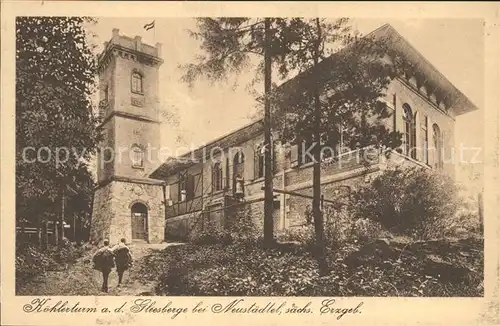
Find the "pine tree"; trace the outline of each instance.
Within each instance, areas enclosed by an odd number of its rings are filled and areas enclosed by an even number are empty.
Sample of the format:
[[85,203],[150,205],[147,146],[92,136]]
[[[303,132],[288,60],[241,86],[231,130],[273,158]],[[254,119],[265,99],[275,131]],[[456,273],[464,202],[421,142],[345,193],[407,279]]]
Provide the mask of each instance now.
[[254,67],[258,76],[264,76],[264,153],[264,242],[269,248],[274,242],[274,231],[272,211],[273,207],[273,189],[271,153],[271,121],[270,112],[271,108],[270,97],[272,89],[272,64],[279,66],[283,65],[288,50],[286,34],[282,32],[286,23],[286,19],[274,18],[253,19],[249,18],[198,18],[198,32],[191,32],[191,36],[201,41],[201,48],[206,55],[199,56],[197,62],[185,66],[186,71],[183,80],[191,85],[201,76],[206,77],[211,81],[226,81],[230,75],[236,75],[251,67],[251,57],[256,56],[262,60]]
[[321,207],[321,176],[322,144],[327,144],[331,148],[340,143],[340,133],[344,133],[351,148],[362,148],[369,145],[396,147],[400,145],[401,134],[389,130],[382,124],[382,119],[389,117],[388,109],[382,100],[389,84],[395,76],[395,66],[385,61],[386,56],[393,55],[383,42],[369,37],[360,38],[352,32],[347,19],[343,18],[332,21],[318,18],[310,19],[297,18],[289,20],[287,33],[292,40],[285,64],[281,67],[284,72],[297,71],[298,76],[281,86],[279,90],[273,94],[273,127],[281,130],[282,140],[299,143],[298,146],[303,146],[302,140],[312,141],[313,179],[313,194],[312,211],[315,225],[316,253],[321,272],[326,273],[327,267],[324,238],[324,225]]

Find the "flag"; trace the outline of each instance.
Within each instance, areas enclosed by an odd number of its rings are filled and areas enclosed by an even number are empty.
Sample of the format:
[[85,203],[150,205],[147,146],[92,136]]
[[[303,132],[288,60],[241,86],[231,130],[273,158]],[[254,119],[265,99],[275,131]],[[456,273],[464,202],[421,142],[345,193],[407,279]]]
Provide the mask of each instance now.
[[149,30],[155,27],[155,21],[154,19],[151,23],[147,24],[144,25],[144,29]]

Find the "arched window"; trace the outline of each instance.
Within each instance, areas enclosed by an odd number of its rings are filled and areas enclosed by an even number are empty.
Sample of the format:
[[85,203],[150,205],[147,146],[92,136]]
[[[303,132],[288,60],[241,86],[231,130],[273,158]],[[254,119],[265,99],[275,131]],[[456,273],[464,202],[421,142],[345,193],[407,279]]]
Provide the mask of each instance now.
[[226,183],[224,187],[225,189],[229,189],[231,183],[230,182],[230,161],[229,157],[226,157],[225,168],[225,179]]
[[212,181],[213,191],[217,191],[222,190],[222,170],[221,163],[219,162],[217,162],[213,165],[212,170]]
[[443,161],[442,159],[443,155],[442,151],[442,136],[440,128],[437,124],[433,124],[433,138],[435,154],[435,158],[434,162],[435,168],[440,169],[442,169],[443,165]]
[[425,164],[429,164],[428,151],[429,146],[428,137],[428,118],[427,116],[423,116],[421,124],[421,137],[422,141],[423,153],[422,159]]
[[244,191],[243,189],[244,168],[244,156],[243,152],[239,151],[235,154],[235,155],[233,159],[233,190],[235,194],[242,195]]
[[239,151],[235,154],[233,161],[234,165],[240,165],[244,163],[244,156],[243,152]]
[[259,144],[256,149],[255,156],[256,157],[255,161],[256,171],[255,176],[256,178],[260,178],[264,177],[264,153],[265,147],[264,149],[263,144]]
[[132,153],[131,157],[132,161],[132,167],[137,168],[143,168],[144,164],[144,152],[139,146],[135,145],[133,145],[132,149]]
[[143,78],[141,74],[139,72],[135,71],[132,74],[131,86],[132,92],[142,94],[143,92]]
[[416,138],[415,117],[410,107],[406,102],[403,106],[404,133],[404,146],[405,154],[416,160]]

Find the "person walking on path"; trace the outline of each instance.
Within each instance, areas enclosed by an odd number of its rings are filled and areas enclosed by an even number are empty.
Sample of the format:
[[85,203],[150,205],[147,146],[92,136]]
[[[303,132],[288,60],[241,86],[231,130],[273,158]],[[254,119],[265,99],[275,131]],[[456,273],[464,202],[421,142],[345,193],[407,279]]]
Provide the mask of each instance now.
[[119,244],[116,245],[112,250],[114,254],[118,276],[118,285],[121,285],[123,277],[124,272],[132,266],[133,260],[130,250],[126,244],[126,239],[122,238]]
[[109,241],[104,239],[104,246],[98,250],[96,252],[93,257],[94,269],[98,270],[102,273],[103,277],[102,292],[108,292],[108,281],[109,275],[111,271],[115,264],[114,260],[114,256],[113,252],[109,246]]

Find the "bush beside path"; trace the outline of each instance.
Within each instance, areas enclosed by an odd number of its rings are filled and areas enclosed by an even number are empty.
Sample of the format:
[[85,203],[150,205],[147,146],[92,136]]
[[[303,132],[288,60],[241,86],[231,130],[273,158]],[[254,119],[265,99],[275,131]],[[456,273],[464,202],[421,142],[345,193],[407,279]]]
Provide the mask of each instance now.
[[115,268],[112,272],[109,277],[110,292],[106,293],[101,291],[102,279],[102,274],[92,268],[92,256],[96,249],[87,251],[83,256],[77,259],[74,263],[67,266],[57,266],[57,270],[52,270],[46,271],[32,278],[19,282],[17,289],[17,295],[41,295],[48,296],[52,295],[71,296],[99,296],[103,295],[120,296],[125,296],[144,295],[150,293],[155,286],[154,280],[145,278],[142,273],[144,261],[155,252],[165,248],[168,244],[151,245],[147,244],[131,244],[130,247],[134,260],[134,266],[126,272],[121,286],[117,288],[118,278]]

